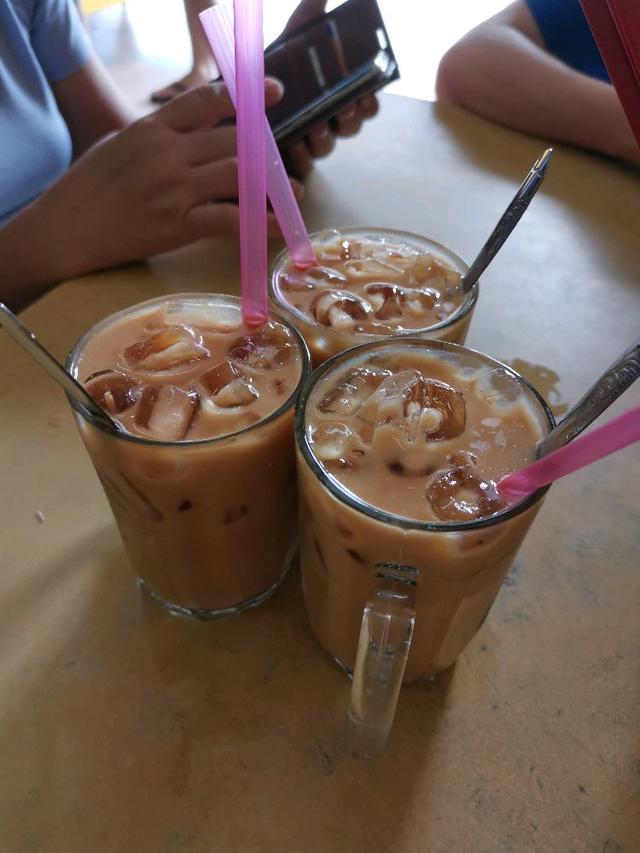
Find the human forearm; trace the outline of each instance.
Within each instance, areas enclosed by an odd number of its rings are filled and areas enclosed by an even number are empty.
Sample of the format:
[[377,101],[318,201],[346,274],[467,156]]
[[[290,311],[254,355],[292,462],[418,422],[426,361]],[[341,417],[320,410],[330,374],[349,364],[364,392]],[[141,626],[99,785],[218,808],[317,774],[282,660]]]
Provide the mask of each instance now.
[[95,56],[76,73],[65,79],[53,84],[54,93],[60,110],[70,131],[73,143],[74,154],[76,158],[108,133],[122,129],[138,118],[138,114],[119,91],[101,62]]
[[38,199],[0,229],[0,299],[16,311],[20,310],[61,280],[71,275],[78,264],[72,249],[74,244],[72,239],[61,241],[65,225],[65,216],[53,216],[54,212],[46,199]]
[[[212,235],[237,233],[238,207],[228,200],[237,198],[236,140],[232,128],[216,125],[233,115],[233,107],[224,87],[217,85],[196,89],[121,132],[109,136],[90,149],[58,181],[0,230],[0,299],[19,309],[48,289],[53,283],[85,273],[135,261]],[[276,83],[268,80],[265,91],[266,105],[274,104],[283,93]],[[270,234],[279,234],[275,217],[270,211],[267,218]]]
[[490,21],[473,31],[452,48],[442,61],[438,79],[438,94],[441,99],[458,103],[490,119],[530,133],[589,148],[639,164],[640,154],[613,87],[571,69],[512,27]]

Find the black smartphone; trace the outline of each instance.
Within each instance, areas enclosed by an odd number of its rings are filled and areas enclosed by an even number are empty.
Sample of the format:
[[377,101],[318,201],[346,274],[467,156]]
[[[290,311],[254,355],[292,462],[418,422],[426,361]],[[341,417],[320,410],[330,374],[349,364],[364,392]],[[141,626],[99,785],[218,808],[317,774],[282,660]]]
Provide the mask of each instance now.
[[367,94],[375,92],[400,76],[398,67],[380,11],[376,0],[347,0],[340,6],[270,44],[265,53],[265,73],[281,80],[285,88],[283,100],[266,111],[276,140],[281,148],[306,135],[313,126],[330,119],[345,106]]

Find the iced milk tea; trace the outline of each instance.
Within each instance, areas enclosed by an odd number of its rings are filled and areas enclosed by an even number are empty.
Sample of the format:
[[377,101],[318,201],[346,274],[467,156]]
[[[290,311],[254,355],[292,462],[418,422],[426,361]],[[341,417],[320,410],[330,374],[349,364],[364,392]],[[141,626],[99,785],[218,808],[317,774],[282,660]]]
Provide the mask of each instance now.
[[552,425],[551,415],[539,395],[513,371],[487,357],[447,342],[408,340],[377,342],[341,355],[324,366],[305,387],[300,398],[296,423],[301,521],[301,558],[305,600],[313,630],[324,647],[346,667],[353,668],[364,606],[375,587],[375,567],[382,562],[417,569],[415,630],[404,679],[428,677],[452,664],[480,627],[540,506],[541,492],[512,508],[495,489],[499,478],[535,458],[535,446]]
[[309,345],[314,366],[350,347],[392,335],[424,336],[464,343],[477,297],[477,285],[467,294],[461,289],[461,280],[468,267],[462,260],[443,246],[425,238],[403,232],[372,228],[330,230],[311,235],[318,261],[317,265],[305,270],[298,270],[285,250],[275,262],[271,277],[271,294],[275,304],[298,328]]
[[86,334],[70,356],[69,367],[93,397],[122,426],[123,434],[108,434],[77,414],[81,434],[110,502],[135,573],[153,595],[172,610],[205,618],[241,610],[262,601],[279,584],[295,549],[295,487],[292,427],[294,401],[308,365],[307,349],[295,330],[273,313],[262,327],[250,330],[242,325],[239,299],[227,296],[179,295],[143,303],[104,320]]

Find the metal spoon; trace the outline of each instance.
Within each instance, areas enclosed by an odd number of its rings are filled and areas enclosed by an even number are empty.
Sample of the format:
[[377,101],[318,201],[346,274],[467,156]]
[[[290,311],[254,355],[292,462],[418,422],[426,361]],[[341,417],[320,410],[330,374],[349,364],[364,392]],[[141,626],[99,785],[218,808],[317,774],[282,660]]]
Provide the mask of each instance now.
[[615,360],[564,418],[538,445],[537,454],[539,458],[568,443],[587,427],[619,397],[640,375],[640,337]]
[[7,306],[0,302],[0,317],[6,331],[55,381],[59,383],[87,417],[103,429],[112,432],[122,432],[121,428],[93,399],[82,386],[38,341],[34,333],[27,329]]
[[461,286],[464,292],[468,292],[488,266],[511,233],[523,215],[540,186],[543,180],[553,152],[553,148],[548,148],[536,161],[492,233],[468,271],[462,279]]

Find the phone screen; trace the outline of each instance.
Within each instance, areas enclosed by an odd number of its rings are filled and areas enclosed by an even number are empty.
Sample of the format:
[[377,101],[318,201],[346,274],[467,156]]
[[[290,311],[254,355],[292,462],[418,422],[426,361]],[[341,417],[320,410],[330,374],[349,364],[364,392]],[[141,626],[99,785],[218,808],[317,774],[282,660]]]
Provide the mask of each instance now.
[[276,139],[281,142],[303,134],[312,124],[325,120],[350,101],[368,92],[374,91],[399,76],[398,70],[379,9],[375,0],[348,0],[340,6],[296,32],[273,43],[265,52],[265,72],[281,80],[286,88],[283,99],[268,110],[268,116]]

